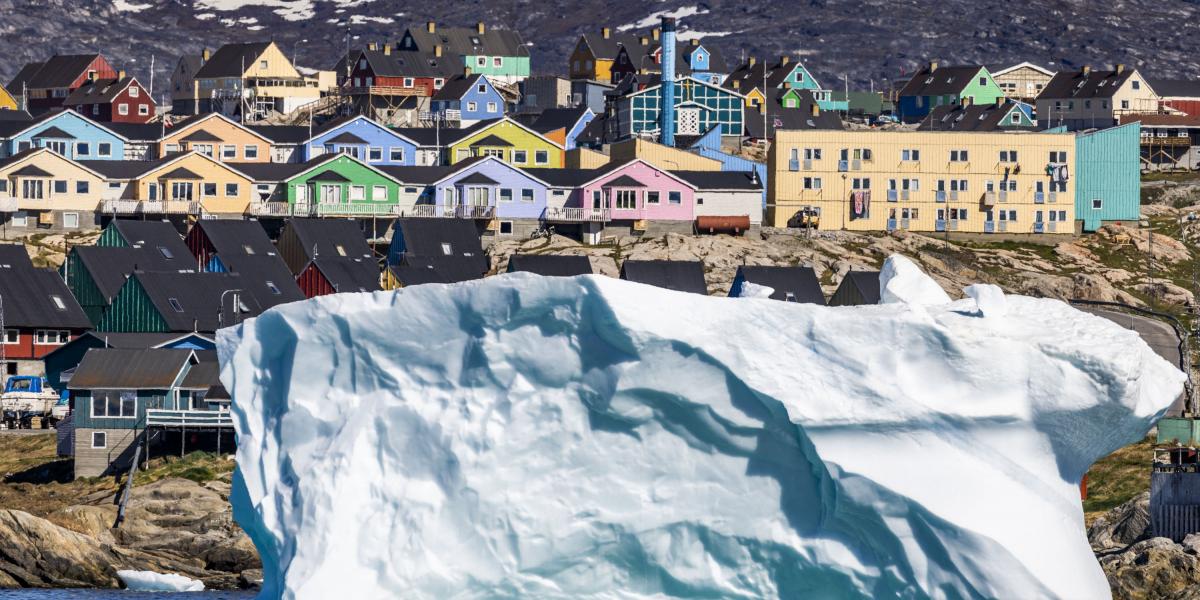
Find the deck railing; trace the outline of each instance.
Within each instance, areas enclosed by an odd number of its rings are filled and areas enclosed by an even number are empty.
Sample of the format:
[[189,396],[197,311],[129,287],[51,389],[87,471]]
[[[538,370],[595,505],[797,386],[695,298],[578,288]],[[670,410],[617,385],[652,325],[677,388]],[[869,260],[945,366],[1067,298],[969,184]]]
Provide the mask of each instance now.
[[550,221],[577,222],[606,222],[612,219],[609,209],[580,208],[572,207],[563,207],[561,208],[547,208],[546,213],[545,220]]
[[146,411],[146,427],[206,427],[233,428],[233,423],[231,413],[224,411],[202,410],[166,410],[152,409]]
[[252,203],[249,210],[250,214],[256,216],[274,216],[285,217],[293,215],[292,205],[286,202],[261,202],[257,203]]

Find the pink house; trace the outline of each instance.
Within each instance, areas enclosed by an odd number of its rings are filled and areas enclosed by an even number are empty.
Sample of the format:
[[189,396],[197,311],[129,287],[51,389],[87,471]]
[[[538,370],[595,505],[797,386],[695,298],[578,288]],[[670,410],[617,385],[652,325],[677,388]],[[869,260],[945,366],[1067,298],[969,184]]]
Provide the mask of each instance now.
[[606,170],[602,168],[602,174],[581,186],[581,195],[572,198],[572,202],[583,202],[582,208],[610,210],[609,217],[612,221],[637,220],[693,221],[694,215],[695,189],[688,183],[666,171],[660,170],[638,158]]

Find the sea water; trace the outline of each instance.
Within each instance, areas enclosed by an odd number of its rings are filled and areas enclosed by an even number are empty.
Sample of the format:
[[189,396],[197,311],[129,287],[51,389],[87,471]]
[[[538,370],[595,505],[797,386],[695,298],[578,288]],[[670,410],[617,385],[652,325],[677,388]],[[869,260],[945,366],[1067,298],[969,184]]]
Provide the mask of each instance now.
[[257,592],[253,590],[227,591],[179,592],[172,593],[164,592],[136,592],[125,590],[69,589],[30,589],[26,590],[0,590],[0,600],[164,600],[168,599],[181,600],[252,600]]

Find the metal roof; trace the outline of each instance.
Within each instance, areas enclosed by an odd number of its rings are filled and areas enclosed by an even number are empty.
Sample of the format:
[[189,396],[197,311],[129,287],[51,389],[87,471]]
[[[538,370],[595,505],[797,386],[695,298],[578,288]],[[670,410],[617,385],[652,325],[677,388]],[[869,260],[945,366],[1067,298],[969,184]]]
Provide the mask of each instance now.
[[68,388],[74,390],[102,389],[135,390],[145,389],[158,390],[169,390],[194,358],[193,351],[180,349],[160,349],[156,348],[134,349],[92,348],[87,351],[71,377]]
[[739,267],[735,280],[740,279],[744,281],[772,288],[771,299],[825,305],[825,298],[816,274],[813,268],[801,266],[757,266],[746,265]]
[[681,171],[675,170],[670,172],[698,190],[733,190],[758,191],[763,189],[763,185],[754,172],[720,171]]
[[590,261],[586,256],[578,255],[513,254],[510,258],[507,272],[529,272],[544,276],[563,276],[592,275],[593,271]]
[[4,313],[4,326],[9,327],[28,327],[74,329],[89,329],[92,324],[58,273],[48,269],[11,268],[0,271],[0,299],[3,303]]
[[626,280],[678,291],[707,295],[708,291],[704,276],[704,264],[699,261],[639,260],[625,260],[621,266],[620,278]]
[[243,43],[227,44],[221,47],[211,55],[208,61],[203,64],[195,74],[195,79],[201,79],[239,77],[243,75],[248,65],[252,66],[273,42],[255,42],[253,43]]

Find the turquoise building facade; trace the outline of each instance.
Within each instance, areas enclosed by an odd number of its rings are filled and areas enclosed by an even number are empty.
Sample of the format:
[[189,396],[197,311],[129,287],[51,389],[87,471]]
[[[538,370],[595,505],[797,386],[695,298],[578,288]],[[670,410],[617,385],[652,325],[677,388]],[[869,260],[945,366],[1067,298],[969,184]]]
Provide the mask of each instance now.
[[1085,232],[1095,231],[1106,222],[1119,221],[1130,222],[1140,220],[1140,123],[1135,122],[1129,124],[1076,135],[1076,201],[1075,209],[1076,219],[1081,221]]

